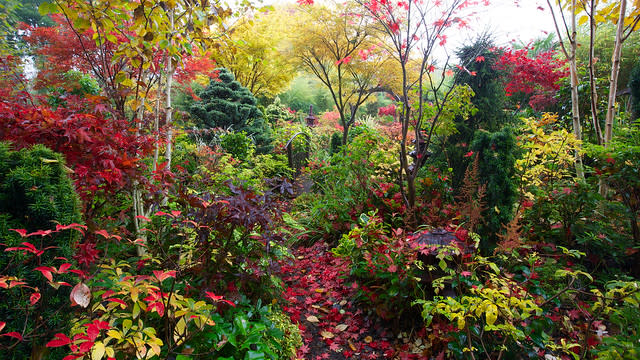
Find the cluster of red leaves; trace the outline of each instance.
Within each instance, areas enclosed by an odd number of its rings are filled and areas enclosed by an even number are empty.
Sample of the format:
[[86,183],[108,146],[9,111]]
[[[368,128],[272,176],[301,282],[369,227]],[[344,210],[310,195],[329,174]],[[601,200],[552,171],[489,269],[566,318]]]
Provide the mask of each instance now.
[[394,104],[390,104],[390,105],[384,107],[380,107],[378,110],[378,116],[391,116],[395,117],[396,113],[396,107]]
[[332,255],[325,243],[318,243],[308,248],[300,248],[295,251],[296,261],[282,263],[280,275],[288,286],[283,296],[287,303],[283,308],[291,317],[292,321],[298,324],[304,339],[304,344],[299,350],[298,357],[312,360],[321,359],[386,359],[398,356],[404,359],[417,359],[418,355],[409,353],[407,344],[397,344],[391,332],[387,330],[377,318],[366,313],[351,302],[359,288],[356,284],[348,282],[342,274],[348,273],[347,262]]
[[[74,230],[84,234],[87,227],[80,224],[73,223],[68,225],[62,225],[58,224],[55,229],[49,230],[40,230],[29,233],[24,229],[9,229],[16,232],[25,240],[20,245],[11,247],[6,247],[3,252],[21,252],[25,255],[31,254],[39,262],[41,256],[48,250],[55,247],[38,248],[32,243],[37,241],[26,241],[30,238],[44,237],[67,230]],[[63,274],[74,274],[80,278],[85,278],[86,274],[81,270],[72,268],[72,264],[66,258],[61,257],[55,258],[64,262],[57,267],[51,266],[38,266],[33,269],[34,272],[39,272],[47,281],[49,285],[56,289],[62,286],[66,286],[71,287],[71,284],[64,281],[55,281],[54,274],[58,275]],[[23,279],[0,274],[0,289],[21,288],[25,294],[29,296],[29,306],[36,307],[42,296],[39,288],[29,284]],[[22,342],[27,334],[15,331],[5,333],[0,333],[0,336],[5,336],[13,338]],[[0,321],[0,332],[5,328],[6,322]]]
[[98,97],[81,98],[72,96],[67,97],[67,107],[60,107],[55,110],[48,106],[35,104],[33,98],[27,93],[12,94],[8,89],[0,89],[0,140],[12,142],[16,148],[20,149],[36,144],[43,144],[55,151],[64,154],[68,165],[73,166],[73,177],[80,194],[85,200],[89,200],[99,191],[113,194],[140,177],[144,166],[139,160],[151,152],[154,143],[151,135],[139,135],[127,120],[112,117],[104,103],[105,99]]
[[[56,87],[69,88],[64,74],[71,70],[75,70],[93,75],[104,83],[112,84],[116,74],[126,68],[126,63],[122,61],[111,61],[116,46],[109,42],[105,42],[102,47],[98,47],[92,37],[94,31],[88,30],[83,33],[76,33],[61,15],[53,15],[52,18],[57,25],[51,27],[22,25],[26,35],[24,38],[26,42],[33,46],[37,55],[47,60],[40,64],[35,84],[36,89],[52,86]],[[129,40],[121,34],[113,34],[122,42]]]
[[529,57],[529,48],[522,49],[503,49],[502,55],[497,61],[495,65],[496,69],[504,71],[508,74],[508,81],[505,88],[506,96],[511,96],[517,93],[523,93],[529,96],[529,105],[535,110],[541,110],[555,102],[554,95],[560,89],[559,81],[570,74],[566,65],[566,60],[559,59],[555,57],[555,51],[548,51],[537,54],[535,58]]

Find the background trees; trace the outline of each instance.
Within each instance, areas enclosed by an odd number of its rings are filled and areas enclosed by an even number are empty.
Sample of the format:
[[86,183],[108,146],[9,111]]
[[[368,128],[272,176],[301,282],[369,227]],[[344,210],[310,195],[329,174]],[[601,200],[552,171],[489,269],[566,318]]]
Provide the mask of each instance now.
[[346,144],[350,127],[355,123],[358,109],[374,93],[391,87],[394,72],[390,64],[390,59],[377,43],[373,28],[368,17],[364,16],[353,6],[337,5],[334,10],[319,6],[307,8],[308,16],[300,18],[299,26],[306,26],[306,31],[299,33],[295,40],[294,50],[302,65],[319,79],[329,91],[340,117],[340,123],[343,128],[342,143]]
[[227,35],[220,38],[218,44],[212,48],[212,54],[219,66],[227,68],[242,85],[258,98],[272,99],[279,93],[284,90],[295,75],[292,57],[287,55],[288,45],[286,41],[295,30],[292,26],[294,9],[288,8],[276,8],[259,12],[253,16],[245,15],[232,29]]

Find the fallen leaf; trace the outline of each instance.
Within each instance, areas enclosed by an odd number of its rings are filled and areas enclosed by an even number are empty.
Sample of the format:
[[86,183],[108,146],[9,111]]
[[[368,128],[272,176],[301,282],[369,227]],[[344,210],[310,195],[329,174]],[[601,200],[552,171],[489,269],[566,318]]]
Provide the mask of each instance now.
[[345,331],[348,327],[348,325],[344,324],[340,324],[335,327],[337,331],[341,332]]
[[352,344],[351,340],[348,340],[348,344],[350,349],[355,352],[356,350],[357,352],[357,349],[353,343]]
[[308,321],[312,323],[318,323],[319,321],[319,319],[315,316],[311,315],[306,318],[307,320]]
[[370,336],[368,336],[364,338],[365,343],[371,343],[373,340],[374,339]]
[[323,288],[319,288],[315,289],[315,292],[320,293],[326,292],[325,291],[325,289]]
[[320,333],[324,340],[325,339],[330,339],[334,337],[335,335],[332,333],[328,331],[323,331]]
[[342,306],[346,305],[347,303],[347,301],[345,300],[341,300],[343,301],[340,301],[339,305]]

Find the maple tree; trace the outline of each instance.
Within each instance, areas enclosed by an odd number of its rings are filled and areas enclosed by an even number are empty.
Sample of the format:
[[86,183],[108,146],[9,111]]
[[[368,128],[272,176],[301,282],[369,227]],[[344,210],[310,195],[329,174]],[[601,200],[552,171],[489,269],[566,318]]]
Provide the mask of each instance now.
[[[402,74],[400,90],[398,98],[402,106],[399,118],[402,125],[402,139],[400,143],[400,151],[401,177],[406,183],[405,201],[411,209],[416,205],[416,186],[415,182],[418,172],[424,163],[431,140],[455,88],[445,86],[445,80],[448,74],[455,75],[448,62],[441,66],[440,79],[435,78],[436,67],[432,55],[435,48],[444,46],[447,41],[447,32],[456,27],[461,29],[467,26],[465,18],[473,7],[481,4],[480,1],[459,0],[443,1],[402,1],[397,3],[384,1],[357,1],[363,8],[364,13],[375,21],[386,39],[386,49],[393,57]],[[408,164],[408,131],[414,131],[417,156],[414,164]],[[458,64],[458,69],[465,70],[465,64]],[[488,1],[483,1],[482,5],[488,5]],[[412,64],[416,69],[411,69]]]
[[342,128],[342,144],[347,144],[349,131],[355,122],[358,110],[375,92],[390,91],[396,75],[389,57],[375,41],[375,29],[369,18],[359,13],[355,7],[348,4],[338,5],[334,11],[323,7],[315,6],[306,8],[306,16],[300,16],[299,21],[306,24],[308,30],[299,34],[295,39],[294,50],[295,54],[303,66],[317,77],[329,91],[340,117],[340,124]]
[[566,62],[561,60],[556,59],[556,52],[552,50],[537,53],[533,58],[529,56],[530,48],[524,48],[522,49],[503,49],[502,54],[495,65],[497,69],[509,74],[509,80],[506,84],[505,89],[507,96],[511,96],[517,93],[522,93],[528,96],[528,103],[535,110],[540,111],[551,104],[555,103],[555,94],[560,88],[560,80],[569,75],[565,66]]

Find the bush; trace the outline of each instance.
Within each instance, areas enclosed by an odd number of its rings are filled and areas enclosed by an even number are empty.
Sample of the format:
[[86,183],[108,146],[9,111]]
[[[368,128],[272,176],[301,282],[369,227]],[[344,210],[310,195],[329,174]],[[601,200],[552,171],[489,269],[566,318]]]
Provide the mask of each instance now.
[[213,321],[217,324],[196,338],[193,344],[196,353],[209,353],[215,359],[295,359],[296,349],[303,344],[298,327],[292,324],[288,316],[258,301],[256,305],[252,305],[243,298],[236,307],[229,309],[222,315],[213,313]]
[[[39,291],[42,299],[32,304],[23,288],[13,288],[6,290],[2,296],[3,300],[0,304],[0,321],[6,322],[7,329],[21,329],[21,333],[33,335],[13,349],[14,359],[28,358],[32,348],[38,348],[56,331],[67,326],[70,314],[60,311],[68,296],[68,291],[57,291],[33,268],[51,266],[60,262],[56,257],[71,258],[77,237],[75,232],[65,231],[47,235],[47,231],[56,230],[56,223],[65,225],[80,222],[81,218],[79,198],[76,194],[62,155],[54,152],[41,145],[36,145],[29,149],[11,151],[9,144],[0,142],[0,237],[7,248],[20,247],[27,240],[12,229],[23,229],[28,233],[43,231],[37,242],[32,240],[37,249],[49,249],[39,256],[27,251],[0,251],[0,274],[21,279],[31,286],[34,293]],[[0,346],[10,339],[3,336],[0,340]]]
[[242,132],[231,132],[220,136],[220,144],[223,150],[229,153],[239,160],[245,161],[249,159],[253,154],[255,150],[255,146],[249,137],[248,138],[246,134],[243,130]]

